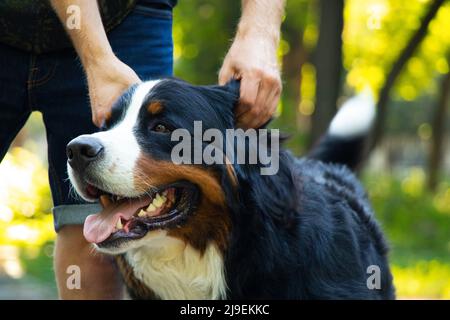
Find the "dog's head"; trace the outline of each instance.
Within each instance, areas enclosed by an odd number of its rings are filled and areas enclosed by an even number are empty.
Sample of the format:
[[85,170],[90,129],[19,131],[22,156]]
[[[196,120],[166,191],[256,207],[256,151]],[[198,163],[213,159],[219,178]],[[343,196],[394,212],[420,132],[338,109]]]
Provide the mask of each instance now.
[[174,148],[179,142],[171,140],[172,132],[177,129],[186,129],[191,135],[194,146],[194,121],[202,121],[202,132],[214,128],[222,132],[234,126],[233,108],[239,96],[239,84],[235,80],[224,86],[194,86],[175,78],[141,83],[132,87],[116,102],[102,132],[80,136],[70,142],[67,147],[69,177],[78,194],[87,201],[101,201],[105,208],[102,213],[88,217],[85,223],[84,233],[88,241],[95,243],[99,250],[110,253],[119,253],[144,245],[163,234],[179,238],[200,250],[204,250],[209,241],[214,241],[219,248],[225,249],[230,227],[230,218],[227,213],[226,189],[224,185],[232,186],[236,179],[235,172],[231,164],[215,165],[206,165],[202,162],[195,164],[175,164],[171,156]]

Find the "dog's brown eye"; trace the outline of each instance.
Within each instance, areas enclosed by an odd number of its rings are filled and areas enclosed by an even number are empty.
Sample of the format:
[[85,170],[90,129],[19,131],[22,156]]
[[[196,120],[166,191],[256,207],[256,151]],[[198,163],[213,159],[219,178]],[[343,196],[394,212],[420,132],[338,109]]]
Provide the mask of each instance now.
[[153,128],[152,130],[156,132],[163,133],[167,133],[171,131],[164,125],[162,124],[156,124]]

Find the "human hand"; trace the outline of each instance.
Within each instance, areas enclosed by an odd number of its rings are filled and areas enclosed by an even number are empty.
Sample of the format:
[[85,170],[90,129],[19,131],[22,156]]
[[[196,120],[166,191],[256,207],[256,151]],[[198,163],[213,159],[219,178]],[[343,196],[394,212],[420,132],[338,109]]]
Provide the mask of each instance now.
[[90,101],[92,110],[92,120],[97,127],[101,127],[109,116],[113,104],[120,96],[125,91],[132,85],[141,81],[135,72],[127,65],[114,56],[112,56],[105,59],[99,59],[93,64],[85,66],[87,77]]
[[243,37],[237,36],[226,56],[219,74],[219,84],[224,84],[232,78],[240,79],[240,97],[239,104],[236,110],[237,125],[245,129],[250,128],[256,128],[260,127],[270,120],[277,107],[280,97],[282,87],[280,74],[278,66],[276,53],[277,47],[275,43],[263,35],[259,34],[247,34]]

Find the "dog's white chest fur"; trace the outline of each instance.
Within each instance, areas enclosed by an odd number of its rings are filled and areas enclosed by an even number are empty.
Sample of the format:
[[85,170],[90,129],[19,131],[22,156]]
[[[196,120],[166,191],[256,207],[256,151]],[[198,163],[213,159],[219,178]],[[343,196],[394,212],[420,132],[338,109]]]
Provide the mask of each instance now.
[[131,250],[126,253],[126,259],[133,269],[135,276],[151,289],[160,299],[223,299],[226,295],[226,282],[224,272],[224,267],[223,258],[221,253],[214,244],[209,244],[203,255],[191,246],[176,238],[165,236],[158,239],[154,239],[147,245],[136,248]]

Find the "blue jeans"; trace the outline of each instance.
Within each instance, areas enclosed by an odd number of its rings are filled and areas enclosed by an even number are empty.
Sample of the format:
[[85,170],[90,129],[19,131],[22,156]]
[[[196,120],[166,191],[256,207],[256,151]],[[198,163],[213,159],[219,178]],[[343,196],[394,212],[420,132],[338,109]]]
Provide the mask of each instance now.
[[[0,161],[4,157],[13,139],[25,123],[32,111],[38,111],[42,113],[46,130],[48,146],[49,177],[54,205],[53,211],[56,231],[66,224],[82,224],[86,216],[98,210],[98,205],[83,204],[81,200],[69,192],[70,183],[67,178],[66,163],[66,146],[69,141],[82,134],[96,132],[97,128],[93,125],[84,73],[75,51],[71,49],[40,55],[31,54],[0,44]],[[144,80],[171,75],[173,70],[172,12],[139,5],[123,22],[109,33],[108,37],[115,54]]]

